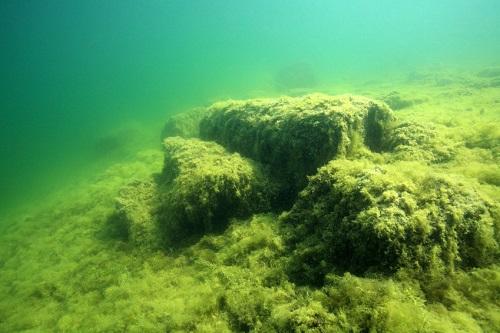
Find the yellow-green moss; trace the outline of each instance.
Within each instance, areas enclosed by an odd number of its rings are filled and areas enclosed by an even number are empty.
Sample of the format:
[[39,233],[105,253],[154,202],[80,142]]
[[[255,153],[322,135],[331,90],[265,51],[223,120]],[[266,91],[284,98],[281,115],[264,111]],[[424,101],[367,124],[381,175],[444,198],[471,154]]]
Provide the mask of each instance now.
[[161,135],[162,140],[168,137],[172,137],[177,136],[185,138],[195,138],[199,136],[199,123],[201,119],[205,116],[206,110],[202,108],[195,108],[195,109],[188,111],[176,114],[168,117],[162,130]]
[[[286,241],[290,235],[283,232],[275,215],[252,215],[247,219],[231,220],[220,233],[208,233],[195,243],[171,253],[168,249],[144,248],[145,235],[157,236],[150,227],[157,213],[152,193],[165,185],[153,174],[162,174],[163,152],[149,151],[138,155],[136,161],[114,166],[91,181],[66,191],[55,201],[48,201],[2,229],[0,236],[0,332],[394,332],[500,332],[500,269],[497,256],[489,260],[491,233],[473,229],[475,242],[463,241],[463,234],[442,233],[443,239],[429,239],[423,247],[458,244],[457,251],[441,252],[459,255],[447,261],[437,254],[432,269],[420,270],[411,265],[383,275],[373,271],[337,273],[333,262],[318,265],[326,274],[321,287],[296,285],[287,274],[291,255]],[[396,88],[403,95],[426,100],[398,110],[399,124],[410,123],[394,139],[398,144],[382,154],[368,150],[361,135],[355,132],[347,156],[352,162],[337,160],[338,177],[347,198],[358,197],[363,199],[350,204],[365,211],[363,222],[373,221],[368,214],[378,209],[384,225],[400,216],[418,221],[420,210],[434,213],[415,230],[434,230],[445,223],[438,216],[448,215],[451,223],[462,211],[471,212],[482,206],[489,207],[481,217],[472,214],[447,228],[452,231],[467,221],[486,221],[489,213],[498,233],[499,173],[495,126],[499,119],[498,89],[488,86],[491,78],[465,74],[450,74],[433,71],[413,76],[411,85],[404,80],[347,88],[381,97]],[[220,147],[215,155],[211,149],[189,150],[199,158],[186,158],[185,175],[191,175],[197,167],[217,169],[217,160],[242,161]],[[316,246],[331,236],[320,223],[308,236],[319,239],[308,248],[298,243],[297,249],[316,251]],[[301,208],[314,207],[316,216],[327,210],[323,199],[308,203],[300,197]],[[372,232],[359,233],[355,227],[347,236],[364,235],[353,246],[361,247],[366,239],[374,239]],[[398,235],[397,224],[389,223],[392,228],[375,229],[381,236]],[[399,245],[408,245],[408,253],[420,260],[419,253],[410,246],[416,238],[406,237]],[[452,151],[449,159],[434,158],[441,151]],[[109,217],[116,215],[117,209],[127,218],[118,222]],[[313,193],[328,192],[332,187],[318,188]],[[410,214],[404,210],[411,207],[411,199],[417,206]],[[466,261],[460,252],[464,243],[468,257]],[[199,148],[212,144],[190,142]],[[122,237],[124,224],[130,238]],[[338,207],[349,207],[341,199]],[[344,85],[332,91],[347,90]]]
[[[157,248],[161,245],[160,240],[158,227],[154,210],[157,205],[158,196],[157,185],[153,179],[142,180],[137,180],[132,182],[121,188],[117,200],[117,209],[116,214],[110,217],[110,223],[122,224],[125,229],[123,237],[130,241],[134,246],[146,249],[151,248]],[[120,224],[115,226],[120,229]]]
[[282,201],[291,201],[295,196],[296,192],[304,186],[307,175],[313,174],[317,168],[336,156],[345,156],[350,153],[355,145],[361,143],[376,151],[381,150],[384,131],[393,115],[386,105],[363,97],[346,95],[337,97],[320,94],[312,94],[297,98],[285,97],[274,99],[258,99],[242,101],[230,101],[213,104],[209,109],[207,116],[203,118],[200,124],[200,135],[203,139],[216,141],[227,148],[265,164],[270,165],[273,176],[282,183]]
[[246,216],[253,212],[270,211],[270,202],[272,198],[273,187],[265,175],[265,171],[256,162],[243,158],[239,154],[227,152],[224,148],[213,142],[206,142],[196,139],[183,139],[179,137],[172,137],[164,140],[165,154],[165,159],[163,171],[159,178],[160,186],[160,195],[159,222],[168,241],[173,242],[206,233],[223,230],[227,224],[229,218]]
[[474,186],[459,178],[438,174],[430,170],[415,168],[415,164],[376,165],[363,161],[334,160],[319,170],[315,176],[310,178],[308,186],[303,190],[291,211],[282,215],[283,226],[288,234],[288,244],[293,251],[291,271],[298,275],[301,282],[320,282],[325,273],[336,270],[360,273],[372,271],[393,272],[402,267],[410,267],[419,271],[440,270],[443,274],[454,271],[455,267],[469,268],[491,263],[498,254],[497,206],[492,201],[477,191]]
[[438,132],[432,124],[424,124],[413,122],[403,122],[396,124],[387,131],[385,137],[384,151],[385,150],[390,152],[389,160],[417,160],[432,163],[442,163],[450,161],[455,155],[455,143],[445,140]]

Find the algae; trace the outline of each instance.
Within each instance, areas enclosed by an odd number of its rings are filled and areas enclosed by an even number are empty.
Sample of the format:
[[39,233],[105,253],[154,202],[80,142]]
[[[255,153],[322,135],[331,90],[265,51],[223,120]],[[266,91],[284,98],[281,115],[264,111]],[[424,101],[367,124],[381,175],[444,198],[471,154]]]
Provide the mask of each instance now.
[[420,98],[411,98],[403,96],[397,91],[393,91],[388,94],[385,95],[381,98],[391,109],[396,111],[420,104],[424,103],[426,99]]
[[319,170],[317,174],[310,178],[308,186],[303,190],[293,208],[282,216],[282,222],[287,233],[287,242],[292,252],[291,270],[302,283],[320,283],[326,273],[347,271],[359,274],[370,272],[394,272],[401,268],[410,268],[417,271],[443,269],[443,274],[454,271],[456,267],[467,268],[488,265],[498,256],[498,243],[497,206],[464,180],[449,177],[417,168],[412,164],[376,165],[363,161],[334,160]]
[[164,126],[161,133],[161,138],[162,140],[168,137],[178,136],[185,138],[194,138],[199,137],[199,124],[200,120],[204,117],[205,110],[202,108],[196,108],[188,111],[179,113],[168,117],[165,122]]
[[229,218],[234,217],[243,217],[256,212],[269,211],[274,188],[265,175],[266,171],[255,162],[242,158],[239,154],[227,152],[224,148],[213,142],[206,142],[196,139],[183,139],[179,137],[173,137],[165,139],[164,144],[166,154],[162,173],[159,178],[161,188],[159,214],[160,223],[168,240],[172,242],[194,235],[201,235],[205,233],[223,230]]
[[[0,239],[0,332],[495,332],[500,331],[500,276],[499,257],[500,227],[498,151],[498,92],[495,87],[480,87],[488,78],[468,73],[426,73],[415,74],[410,84],[405,76],[398,82],[364,85],[370,96],[384,96],[396,88],[404,97],[419,89],[426,100],[404,107],[395,114],[383,103],[361,97],[316,95],[294,98],[222,102],[198,111],[202,116],[187,116],[167,133],[163,150],[142,151],[134,160],[117,164],[85,184],[79,184],[3,227]],[[440,76],[450,82],[437,82]]]
[[122,187],[116,200],[117,205],[116,210],[116,214],[110,218],[116,219],[115,223],[121,224],[125,230],[125,238],[137,247],[146,248],[156,248],[160,245],[158,237],[158,230],[154,211],[158,194],[157,193],[157,183],[152,179],[142,181],[137,180]]
[[243,155],[270,166],[272,175],[282,186],[281,200],[287,204],[305,184],[307,175],[313,174],[317,168],[335,157],[346,156],[360,143],[374,151],[382,150],[384,131],[393,117],[390,109],[384,104],[362,97],[345,95],[336,97],[320,94],[313,94],[296,98],[285,97],[276,99],[262,99],[242,101],[230,101],[218,103],[211,106],[200,124],[200,138],[207,140],[214,140],[232,151],[237,151]]
[[384,149],[391,152],[389,159],[396,160],[418,160],[430,163],[441,163],[448,162],[453,159],[456,154],[455,149],[455,145],[446,140],[439,132],[433,124],[426,123],[406,122],[400,122],[392,126],[385,137]]

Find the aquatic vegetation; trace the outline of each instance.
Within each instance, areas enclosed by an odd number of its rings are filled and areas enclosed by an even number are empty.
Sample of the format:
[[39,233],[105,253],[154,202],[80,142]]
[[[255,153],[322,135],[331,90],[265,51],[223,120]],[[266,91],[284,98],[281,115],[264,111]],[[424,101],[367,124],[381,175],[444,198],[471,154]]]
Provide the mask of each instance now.
[[179,137],[171,137],[164,141],[165,153],[165,160],[162,174],[159,176],[160,194],[159,222],[170,242],[182,240],[190,236],[223,230],[229,218],[234,217],[243,217],[251,213],[266,211],[270,209],[273,187],[265,175],[265,170],[258,164],[250,160],[242,158],[239,154],[227,152],[222,146],[212,142],[206,142],[196,139],[183,139]]
[[406,79],[406,83],[420,85],[418,86],[426,85],[438,88],[443,88],[447,90],[451,90],[457,87],[474,87],[479,83],[484,82],[476,76],[462,71],[459,72],[444,68],[437,67],[437,68],[415,71],[409,74]]
[[[32,331],[95,332],[500,332],[500,269],[498,265],[500,237],[499,181],[495,94],[487,89],[470,88],[470,94],[461,94],[468,78],[437,86],[437,76],[430,74],[421,95],[430,99],[402,108],[395,115],[385,104],[364,97],[316,95],[300,97],[221,102],[167,119],[163,151],[143,151],[132,161],[115,165],[95,179],[63,193],[57,201],[49,202],[26,218],[3,228],[0,237],[0,332]],[[395,88],[404,96],[413,96],[401,86],[376,89],[369,96],[384,96]]]
[[217,103],[210,107],[208,114],[200,123],[200,137],[206,140],[214,140],[232,151],[237,151],[243,155],[270,166],[272,175],[282,184],[282,201],[287,202],[295,198],[296,193],[306,184],[306,176],[314,173],[316,169],[335,157],[346,156],[361,144],[374,151],[382,150],[382,143],[385,129],[393,118],[392,113],[384,104],[362,97],[348,95],[335,97],[321,94],[314,94],[298,98],[261,99],[242,101],[230,101]]
[[173,115],[168,117],[165,123],[161,133],[161,138],[162,140],[168,137],[178,136],[185,138],[195,138],[199,136],[199,122],[205,115],[205,109],[201,108],[196,108],[191,110]]
[[477,125],[468,131],[462,134],[465,141],[466,147],[471,148],[479,148],[491,150],[495,158],[498,159],[500,158],[500,128],[494,124],[490,123],[486,124],[482,123],[484,124]]
[[0,137],[0,333],[500,333],[500,23],[500,0],[356,1],[212,1],[37,1],[0,1],[1,68]]
[[491,263],[498,254],[498,207],[463,180],[441,175],[433,171],[417,168],[413,164],[376,165],[363,161],[336,160],[319,169],[316,175],[310,178],[308,186],[303,190],[293,208],[281,218],[284,227],[287,232],[287,242],[293,253],[290,269],[302,283],[321,283],[324,276],[329,272],[346,271],[357,273],[376,272],[394,272],[401,268],[410,268],[417,271],[442,270],[442,274],[452,272],[457,268],[467,268],[481,266]]
[[158,248],[161,244],[158,235],[159,234],[154,214],[154,210],[157,205],[158,192],[156,183],[152,178],[144,181],[137,180],[122,187],[116,200],[117,204],[116,213],[110,217],[110,223],[115,223],[117,228],[124,228],[123,237],[137,247],[146,249],[150,249]]
[[400,93],[396,91],[393,91],[388,94],[384,95],[381,99],[386,103],[387,103],[392,110],[399,110],[407,108],[416,105],[421,104],[425,102],[425,99],[422,99],[418,98],[414,99],[406,98],[402,97]]
[[477,73],[478,78],[479,77],[486,78],[491,78],[500,77],[500,68],[496,67],[491,67],[482,70]]
[[450,161],[455,156],[454,145],[452,142],[447,142],[439,133],[432,124],[427,124],[412,122],[400,122],[391,127],[385,136],[385,150],[390,151],[391,153],[390,159],[415,160],[419,160],[434,163],[441,163]]

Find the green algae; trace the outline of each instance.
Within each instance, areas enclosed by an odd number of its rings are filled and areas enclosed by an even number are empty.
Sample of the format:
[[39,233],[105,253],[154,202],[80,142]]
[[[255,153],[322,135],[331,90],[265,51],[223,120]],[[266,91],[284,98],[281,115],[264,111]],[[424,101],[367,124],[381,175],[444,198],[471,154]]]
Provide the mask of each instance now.
[[393,91],[388,94],[381,97],[381,98],[391,109],[396,111],[399,110],[403,109],[416,105],[424,103],[427,100],[418,98],[414,99],[410,97],[406,97],[402,96],[401,95],[398,91]]
[[157,248],[161,245],[158,236],[158,228],[154,214],[157,198],[157,185],[153,178],[145,180],[137,180],[122,187],[116,199],[116,213],[110,217],[110,225],[114,225],[115,228],[121,229],[121,235],[127,240],[135,246],[143,248]]
[[384,145],[384,149],[392,153],[388,158],[394,160],[418,160],[430,163],[443,163],[452,160],[455,154],[453,145],[448,142],[434,125],[430,123],[400,122],[393,125],[386,136]]
[[[500,332],[500,269],[498,265],[499,219],[498,200],[500,196],[496,129],[499,107],[494,101],[498,93],[484,88],[471,88],[472,95],[463,95],[463,90],[453,86],[469,84],[469,74],[464,79],[444,85],[418,83],[427,101],[398,110],[396,121],[383,126],[380,149],[372,149],[365,142],[364,132],[348,132],[349,148],[318,163],[319,171],[302,172],[303,190],[290,210],[283,210],[254,198],[283,185],[271,183],[273,164],[232,147],[196,139],[169,138],[166,150],[142,152],[134,161],[113,166],[96,179],[72,190],[3,230],[0,236],[0,331],[13,332],[312,332]],[[160,206],[178,202],[181,212],[190,205],[199,212],[189,217],[176,218],[176,223],[189,222],[181,234],[196,235],[196,240],[172,252],[156,229],[162,226]],[[223,193],[245,199],[228,211],[218,228],[211,212],[230,206],[214,197],[213,189],[231,187]],[[386,88],[371,87],[373,96]],[[186,128],[197,129],[198,117]]]
[[199,137],[199,123],[205,115],[205,109],[201,108],[196,108],[191,110],[176,114],[169,117],[166,120],[161,133],[161,138],[162,140],[168,137],[177,136],[185,138],[195,138]]
[[287,240],[292,251],[292,271],[300,276],[299,280],[305,283],[316,283],[330,271],[347,271],[362,274],[368,272],[393,272],[401,268],[410,268],[417,271],[443,270],[443,274],[454,271],[456,267],[466,268],[488,265],[498,256],[498,227],[496,223],[498,206],[475,190],[471,184],[426,170],[413,164],[374,165],[365,161],[335,160],[318,170],[317,174],[309,179],[309,184],[301,193],[293,208],[282,216],[282,222],[288,234]]
[[159,220],[160,228],[170,242],[187,238],[193,235],[220,230],[225,227],[229,218],[247,216],[252,213],[269,210],[274,188],[265,175],[265,171],[256,163],[250,160],[242,158],[239,154],[227,152],[222,146],[212,142],[206,142],[196,139],[183,139],[179,137],[166,138],[164,145],[166,154],[162,173],[159,177],[159,186],[163,189],[159,195]]
[[274,177],[282,186],[281,201],[288,202],[293,200],[297,192],[304,187],[307,175],[313,174],[317,168],[333,158],[348,155],[359,143],[376,152],[382,148],[384,128],[388,126],[393,115],[386,105],[363,97],[355,96],[331,96],[319,94],[311,94],[303,97],[220,102],[211,106],[200,123],[200,137],[206,140],[213,140],[228,148],[269,166]]

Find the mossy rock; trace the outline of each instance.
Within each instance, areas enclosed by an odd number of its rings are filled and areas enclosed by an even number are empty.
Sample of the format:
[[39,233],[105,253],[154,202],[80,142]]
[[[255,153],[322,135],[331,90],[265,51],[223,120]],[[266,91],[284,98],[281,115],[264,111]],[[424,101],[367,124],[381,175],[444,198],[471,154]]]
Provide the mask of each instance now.
[[393,110],[399,110],[411,107],[420,104],[424,103],[426,100],[422,98],[411,98],[401,95],[398,91],[393,91],[381,97],[381,99]]
[[486,68],[482,70],[477,73],[477,76],[483,78],[496,78],[500,77],[500,67],[489,67],[491,68]]
[[286,241],[292,252],[290,271],[300,282],[321,284],[325,274],[332,271],[349,271],[359,274],[370,272],[392,273],[402,267],[422,271],[437,270],[442,274],[453,271],[456,267],[467,268],[488,264],[498,253],[498,208],[465,181],[429,172],[426,168],[420,169],[413,163],[380,166],[364,161],[335,160],[321,168],[315,176],[311,177],[308,186],[301,192],[298,200],[290,212],[283,214],[281,221],[287,235]]
[[472,149],[478,148],[487,150],[491,151],[494,158],[500,161],[500,129],[497,123],[481,123],[474,126],[467,128],[462,134],[466,147]]
[[246,217],[252,213],[269,211],[272,198],[273,186],[269,182],[265,172],[259,164],[248,159],[242,158],[238,153],[229,153],[221,146],[213,142],[207,142],[196,139],[184,139],[177,136],[164,140],[165,156],[164,168],[159,180],[161,190],[160,199],[159,220],[168,242],[173,243],[198,237],[206,233],[222,231],[226,226],[229,218],[238,217]]
[[374,151],[381,151],[385,129],[393,117],[391,110],[384,104],[363,97],[351,96],[331,96],[320,94],[312,94],[297,98],[287,97],[275,99],[261,99],[238,101],[228,101],[215,104],[209,108],[208,113],[200,122],[200,135],[202,139],[213,140],[232,151],[236,151],[247,157],[271,166],[273,176],[282,182],[285,194],[283,200],[294,200],[297,191],[306,185],[306,175],[314,174],[318,168],[333,158],[347,155],[358,146],[363,145]]
[[169,116],[166,121],[161,133],[161,138],[162,140],[168,137],[172,137],[177,136],[185,138],[195,138],[199,137],[199,122],[205,115],[206,110],[202,108],[196,108],[189,111],[176,114]]
[[402,122],[390,128],[385,137],[384,150],[392,153],[391,160],[415,160],[433,163],[441,163],[448,162],[453,159],[456,153],[454,149],[453,142],[449,140],[445,140],[436,128],[430,124],[421,124],[414,122]]
[[157,186],[153,179],[141,181],[135,181],[123,187],[120,191],[116,201],[116,209],[115,218],[117,218],[125,229],[126,237],[132,244],[138,248],[147,249],[152,249],[160,247],[160,240],[154,212],[157,199]]

